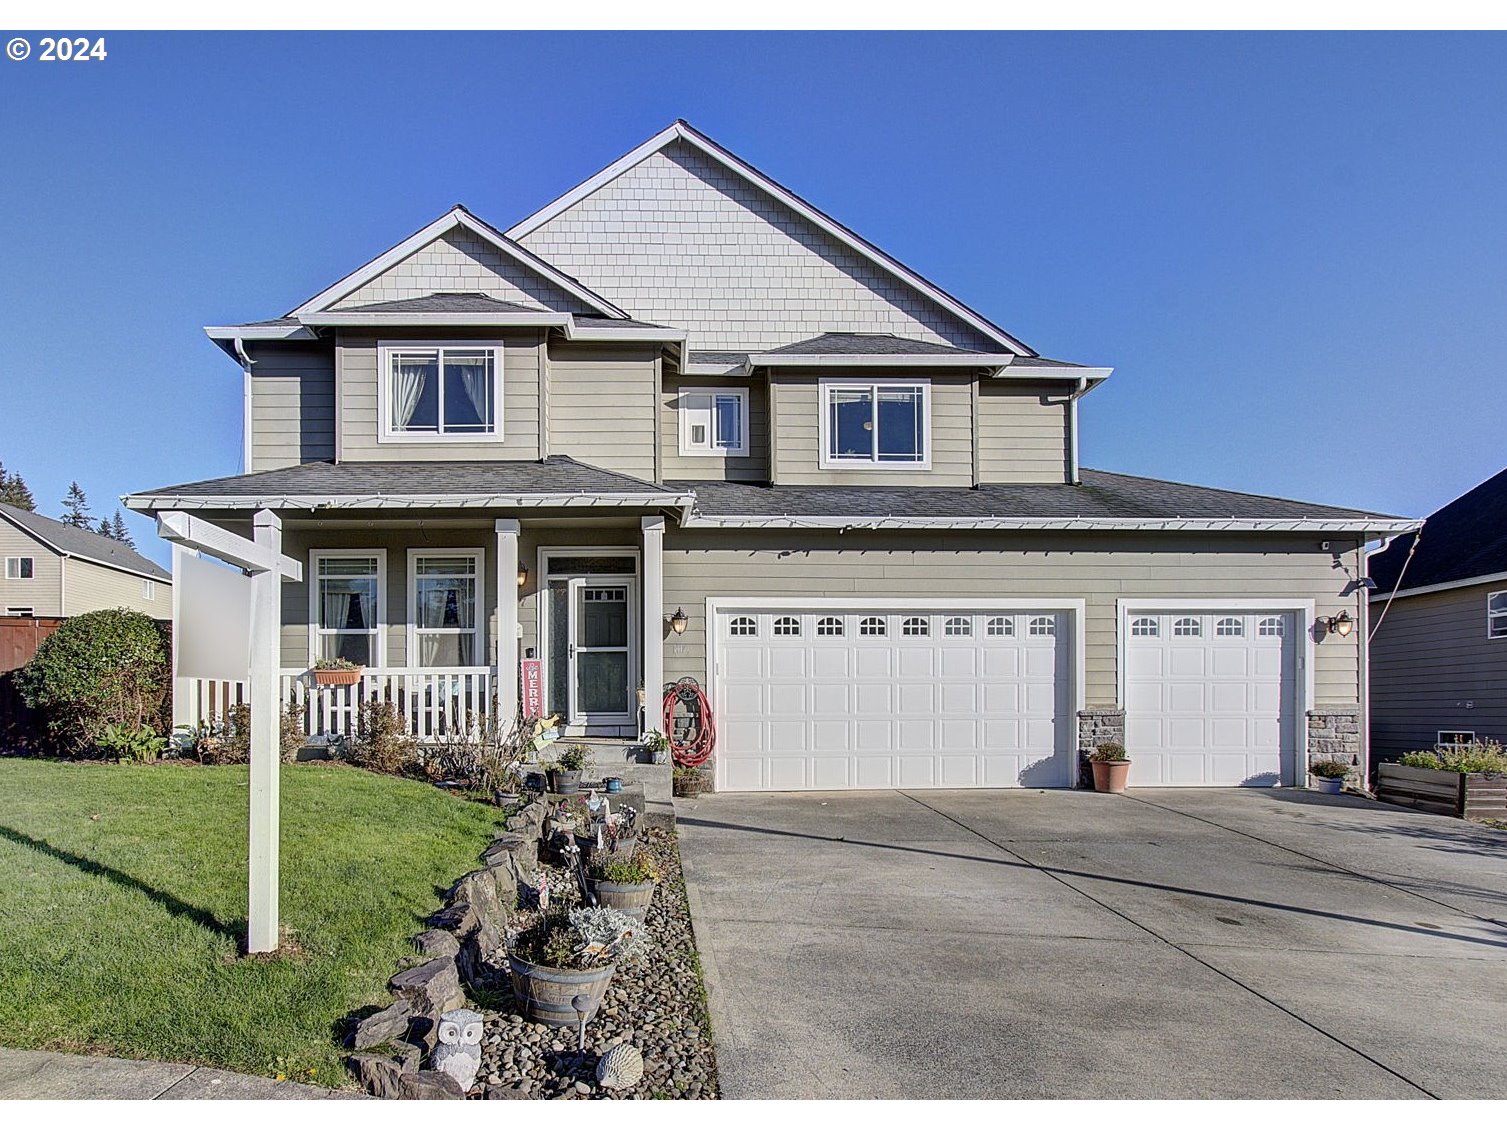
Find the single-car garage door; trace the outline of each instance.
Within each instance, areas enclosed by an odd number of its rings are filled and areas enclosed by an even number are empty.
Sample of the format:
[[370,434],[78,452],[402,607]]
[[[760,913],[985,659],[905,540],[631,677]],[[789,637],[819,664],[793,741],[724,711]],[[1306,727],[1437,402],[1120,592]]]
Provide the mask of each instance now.
[[1070,615],[1062,611],[812,610],[791,609],[721,611],[717,614],[718,786],[729,791],[1060,786],[1071,784]]
[[1131,760],[1129,783],[1133,786],[1272,786],[1293,781],[1297,735],[1298,641],[1296,619],[1292,613],[1196,611],[1156,612],[1131,612],[1124,623],[1126,743]]

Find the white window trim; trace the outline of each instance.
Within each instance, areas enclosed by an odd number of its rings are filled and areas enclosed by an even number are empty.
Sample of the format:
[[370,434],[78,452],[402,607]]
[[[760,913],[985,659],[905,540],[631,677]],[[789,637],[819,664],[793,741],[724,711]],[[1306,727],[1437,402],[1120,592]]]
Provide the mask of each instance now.
[[[504,438],[504,344],[500,341],[432,340],[378,341],[377,394],[379,416],[378,443],[439,443],[444,444],[501,442]],[[451,433],[420,433],[395,430],[392,425],[390,405],[390,367],[392,354],[421,349],[489,350],[493,356],[494,383],[493,392],[494,418],[492,430],[485,432]],[[443,371],[441,367],[441,385],[443,385]]]
[[[747,457],[749,453],[749,389],[745,387],[683,387],[677,391],[678,455],[689,457]],[[715,447],[716,423],[715,396],[736,396],[739,401],[740,429],[738,446],[732,448]],[[691,421],[684,399],[696,395],[705,395],[713,398],[707,445],[696,446],[689,437]]]
[[[1466,744],[1474,743],[1477,737],[1474,730],[1453,730],[1449,731],[1437,730],[1436,735],[1436,749],[1454,749]],[[1444,743],[1443,738],[1447,734],[1466,737],[1466,743]]]
[[[35,580],[36,574],[35,557],[29,555],[7,556],[4,561],[3,579],[12,581]],[[21,573],[21,565],[22,561],[32,561],[32,577],[23,577]],[[12,575],[12,563],[15,563],[15,571]]]
[[148,578],[141,579],[142,597],[145,600],[150,601],[155,599],[155,581]]
[[[932,400],[930,380],[921,378],[833,378],[819,380],[819,436],[818,465],[820,469],[895,472],[930,470],[932,459]],[[877,459],[833,458],[830,454],[830,393],[837,390],[872,391],[887,387],[915,387],[921,389],[924,420],[922,460],[915,462],[881,462]]]
[[487,664],[484,635],[487,613],[485,575],[485,552],[482,548],[464,547],[426,547],[408,549],[406,578],[407,590],[406,656],[408,666],[422,670],[417,644],[419,629],[417,622],[417,584],[416,563],[422,557],[467,557],[475,561],[476,603],[472,634],[474,639],[473,652],[478,661],[470,666],[483,666]]
[[11,606],[6,608],[5,613],[8,616],[28,618],[35,618],[35,610],[34,606]]
[[376,662],[371,669],[380,670],[386,668],[386,631],[387,627],[386,606],[387,599],[386,578],[387,550],[378,548],[342,549],[310,550],[307,579],[309,619],[308,628],[309,635],[308,650],[311,669],[319,656],[319,563],[325,559],[377,558],[377,577],[376,618],[372,631],[376,639]]
[[[1488,639],[1507,639],[1507,609],[1493,613],[1491,606],[1493,598],[1500,597],[1507,598],[1507,589],[1487,593],[1486,602],[1486,611],[1487,621],[1486,630]],[[1500,629],[1494,628],[1493,621],[1497,617],[1503,621]]]

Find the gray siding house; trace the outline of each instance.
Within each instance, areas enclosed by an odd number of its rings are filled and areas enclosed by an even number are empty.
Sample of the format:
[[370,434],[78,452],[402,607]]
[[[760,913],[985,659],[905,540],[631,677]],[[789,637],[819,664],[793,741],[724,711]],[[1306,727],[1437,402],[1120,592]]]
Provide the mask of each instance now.
[[1400,536],[1370,558],[1371,610],[1374,628],[1370,677],[1373,756],[1381,761],[1404,753],[1485,738],[1507,741],[1507,473],[1506,469],[1430,515],[1421,531]]
[[[305,582],[283,587],[284,692],[310,704],[310,734],[341,730],[359,695],[395,697],[423,737],[479,702],[517,709],[521,663],[539,662],[545,703],[575,733],[631,736],[658,723],[661,688],[688,676],[707,689],[717,725],[716,786],[727,790],[1075,786],[1080,749],[1112,735],[1127,739],[1137,785],[1301,785],[1311,751],[1360,757],[1364,635],[1330,632],[1331,622],[1363,620],[1362,545],[1415,524],[1385,515],[1088,470],[1079,465],[1078,402],[1110,376],[1110,368],[1048,358],[680,121],[504,232],[458,206],[280,318],[208,327],[209,336],[242,366],[246,419],[242,475],[141,491],[128,504],[145,512],[185,511],[243,534],[262,507],[282,517],[286,552],[304,560]],[[366,668],[356,689],[312,687],[307,671],[322,656],[347,656]]]
[[114,539],[0,502],[0,616],[68,617],[99,609],[123,607],[166,621],[172,617],[172,578],[165,569]]

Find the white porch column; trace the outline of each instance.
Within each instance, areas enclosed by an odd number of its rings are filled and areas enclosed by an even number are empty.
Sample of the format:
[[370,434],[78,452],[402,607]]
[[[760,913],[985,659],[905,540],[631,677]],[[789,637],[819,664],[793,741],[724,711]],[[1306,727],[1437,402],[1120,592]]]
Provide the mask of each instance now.
[[497,519],[495,523],[496,539],[497,676],[495,688],[499,712],[504,722],[510,722],[517,715],[519,686],[518,640],[518,590],[517,577],[519,565],[518,547],[520,524],[517,519]]
[[663,542],[666,520],[661,516],[641,518],[643,546],[642,583],[643,611],[641,621],[643,652],[641,670],[645,693],[645,729],[660,729],[660,706],[664,691],[663,641],[664,602],[663,591]]
[[[282,574],[276,568],[251,574],[251,601],[250,666],[248,686],[250,713],[250,771],[248,953],[272,952],[278,949],[280,796],[279,781],[280,760],[279,733],[281,706],[279,699],[279,629]],[[282,525],[276,513],[261,509],[254,517],[254,542],[275,564],[281,555]]]

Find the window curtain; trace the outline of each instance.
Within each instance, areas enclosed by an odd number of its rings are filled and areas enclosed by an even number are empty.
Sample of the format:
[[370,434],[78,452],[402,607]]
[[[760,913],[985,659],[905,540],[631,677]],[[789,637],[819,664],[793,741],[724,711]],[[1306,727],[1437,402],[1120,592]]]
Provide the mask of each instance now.
[[490,397],[490,382],[489,365],[483,360],[450,361],[448,366],[459,374],[465,392],[475,412],[477,420],[484,424],[490,422],[490,413],[488,405]]
[[405,360],[400,358],[395,367],[392,409],[393,413],[392,427],[397,428],[406,428],[412,419],[422,394],[428,369],[432,363],[421,360]]
[[323,604],[321,628],[350,631],[366,631],[369,627],[363,601],[363,594],[359,592],[326,591],[323,595]]

